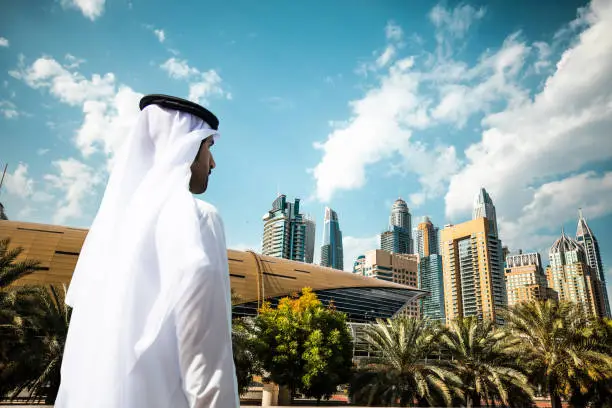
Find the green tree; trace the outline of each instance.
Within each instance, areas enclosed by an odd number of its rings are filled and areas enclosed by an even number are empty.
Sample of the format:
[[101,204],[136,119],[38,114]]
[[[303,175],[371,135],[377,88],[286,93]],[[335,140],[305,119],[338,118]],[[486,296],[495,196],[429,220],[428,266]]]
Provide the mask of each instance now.
[[24,390],[29,390],[32,399],[39,399],[44,398],[46,403],[51,404],[55,401],[60,383],[60,369],[67,334],[71,311],[64,301],[65,293],[65,286],[61,289],[54,287],[31,286],[17,289],[11,305],[15,317],[9,327],[16,335],[19,341],[10,348],[8,352],[9,362],[5,365],[0,373],[1,394],[11,393],[12,398]]
[[381,404],[388,406],[411,406],[416,401],[418,406],[431,405],[451,405],[453,395],[461,394],[459,377],[446,367],[443,361],[427,358],[437,352],[438,330],[428,321],[404,317],[396,319],[378,320],[377,324],[366,327],[363,339],[370,345],[375,357],[367,361],[367,366],[356,374],[351,384],[351,396],[355,403],[368,405]]
[[492,321],[482,321],[472,317],[454,320],[443,333],[440,338],[442,345],[452,358],[452,363],[463,384],[467,407],[479,407],[483,402],[487,405],[493,404],[499,401],[508,406],[520,406],[524,407],[532,405],[533,390],[528,382],[528,378],[514,361],[514,343],[505,331],[497,329]]
[[587,393],[594,383],[609,380],[612,375],[612,359],[609,346],[610,336],[607,340],[607,346],[600,344],[601,334],[599,336],[593,331],[596,327],[595,323],[586,317],[581,307],[571,302],[556,302],[549,300],[544,302],[534,302],[522,303],[508,310],[505,317],[508,323],[508,328],[517,341],[515,345],[515,351],[524,366],[528,368],[534,378],[541,377],[550,396],[552,408],[561,408],[561,398],[570,399],[573,393]]
[[256,354],[256,339],[254,332],[253,324],[250,319],[234,318],[232,326],[232,332],[233,354],[239,391],[241,394],[247,391],[254,375],[261,374],[261,366]]
[[334,393],[338,385],[347,383],[350,378],[352,370],[352,342],[345,315],[330,307],[326,308],[309,288],[304,288],[301,295],[281,299],[277,308],[271,307],[269,303],[265,303],[255,321],[257,333],[257,354],[267,375],[266,379],[289,389],[292,396],[297,389],[306,395],[317,399],[328,398]]

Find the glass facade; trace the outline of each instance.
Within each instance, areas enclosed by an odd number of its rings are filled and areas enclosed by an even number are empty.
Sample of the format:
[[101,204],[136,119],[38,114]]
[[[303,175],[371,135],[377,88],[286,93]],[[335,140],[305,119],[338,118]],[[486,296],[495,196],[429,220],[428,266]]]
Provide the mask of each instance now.
[[295,199],[294,203],[288,202],[285,195],[281,195],[273,202],[271,210],[263,217],[264,225],[264,231],[262,243],[262,254],[264,255],[304,262],[313,256],[307,253],[308,247],[307,243],[308,239],[308,223],[304,221],[304,217],[299,211],[299,207],[300,199]]
[[327,206],[325,210],[323,244],[321,248],[321,266],[330,267],[336,269],[343,270],[343,252],[342,233],[340,229],[337,213]]
[[442,256],[435,254],[420,258],[419,265],[419,288],[430,293],[421,299],[421,312],[423,317],[433,320],[445,320],[444,300],[443,275]]
[[[363,287],[359,288],[340,288],[314,291],[323,304],[327,306],[333,303],[335,309],[346,314],[348,321],[360,323],[372,322],[379,318],[385,319],[393,317],[396,313],[400,312],[407,303],[421,296],[422,292],[416,290],[408,289]],[[233,311],[234,317],[253,316],[257,315],[257,301],[234,306]],[[281,297],[268,299],[272,306],[277,306]]]

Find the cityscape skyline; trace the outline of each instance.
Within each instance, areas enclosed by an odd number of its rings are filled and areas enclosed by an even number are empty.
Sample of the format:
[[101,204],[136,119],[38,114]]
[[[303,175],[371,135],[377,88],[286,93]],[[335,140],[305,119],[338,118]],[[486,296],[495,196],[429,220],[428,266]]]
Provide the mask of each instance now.
[[[356,256],[377,245],[396,197],[404,197],[415,225],[426,215],[438,228],[470,219],[475,194],[483,186],[495,201],[498,233],[510,251],[540,252],[544,264],[562,226],[573,238],[580,206],[597,238],[608,286],[612,280],[612,144],[607,131],[612,125],[612,114],[606,107],[612,99],[612,4],[611,0],[516,2],[451,1],[360,3],[349,6],[321,1],[260,4],[239,0],[235,5],[199,3],[167,11],[161,1],[120,3],[66,0],[29,5],[12,1],[0,16],[0,168],[9,165],[0,200],[9,219],[88,228],[100,202],[113,157],[137,115],[140,95],[157,92],[188,98],[203,104],[219,117],[221,137],[212,149],[217,164],[203,199],[216,206],[223,218],[229,248],[261,250],[261,217],[279,191],[301,199],[301,207],[316,220],[313,261],[320,261],[324,207],[333,208],[341,218],[345,270],[350,269]],[[312,6],[326,9],[315,25],[303,17]],[[197,16],[212,14],[219,18],[202,25]]]

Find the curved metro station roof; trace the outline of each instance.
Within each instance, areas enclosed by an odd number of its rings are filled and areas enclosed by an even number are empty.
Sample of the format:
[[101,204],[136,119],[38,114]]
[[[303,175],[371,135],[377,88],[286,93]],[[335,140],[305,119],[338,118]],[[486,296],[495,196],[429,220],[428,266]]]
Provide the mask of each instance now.
[[[324,304],[333,303],[336,309],[347,314],[349,321],[361,322],[390,317],[401,311],[408,302],[423,296],[425,292],[416,288],[309,264],[265,256],[249,251],[228,250],[228,256],[231,287],[240,300],[234,308],[234,314],[240,316],[255,315],[264,300],[268,300],[275,305],[281,298],[300,291],[304,287],[311,287]],[[87,229],[1,220],[0,225],[0,239],[11,238],[11,247],[24,247],[21,257],[39,260],[43,269],[21,279],[17,284],[69,284],[83,243],[87,233]]]

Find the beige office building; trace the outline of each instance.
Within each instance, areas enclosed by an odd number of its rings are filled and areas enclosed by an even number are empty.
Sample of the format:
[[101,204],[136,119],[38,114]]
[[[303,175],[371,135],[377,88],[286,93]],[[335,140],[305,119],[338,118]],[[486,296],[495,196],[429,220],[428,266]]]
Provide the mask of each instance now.
[[446,322],[457,318],[475,316],[479,318],[495,320],[499,323],[503,322],[498,313],[499,309],[506,306],[506,295],[503,272],[503,259],[501,242],[497,237],[497,231],[489,229],[492,224],[487,218],[482,217],[456,225],[448,225],[441,231],[440,240],[441,254],[443,258],[443,273]]
[[[418,255],[412,254],[396,254],[383,250],[370,250],[357,260],[354,266],[354,273],[361,275],[404,285],[416,288],[418,285]],[[409,303],[401,313],[416,318],[420,317],[418,301],[415,300]]]
[[519,303],[537,300],[557,299],[557,294],[553,289],[548,287],[546,276],[542,267],[541,257],[539,253],[523,253],[519,250],[519,254],[509,255],[506,258],[505,281],[509,307],[513,306]]

